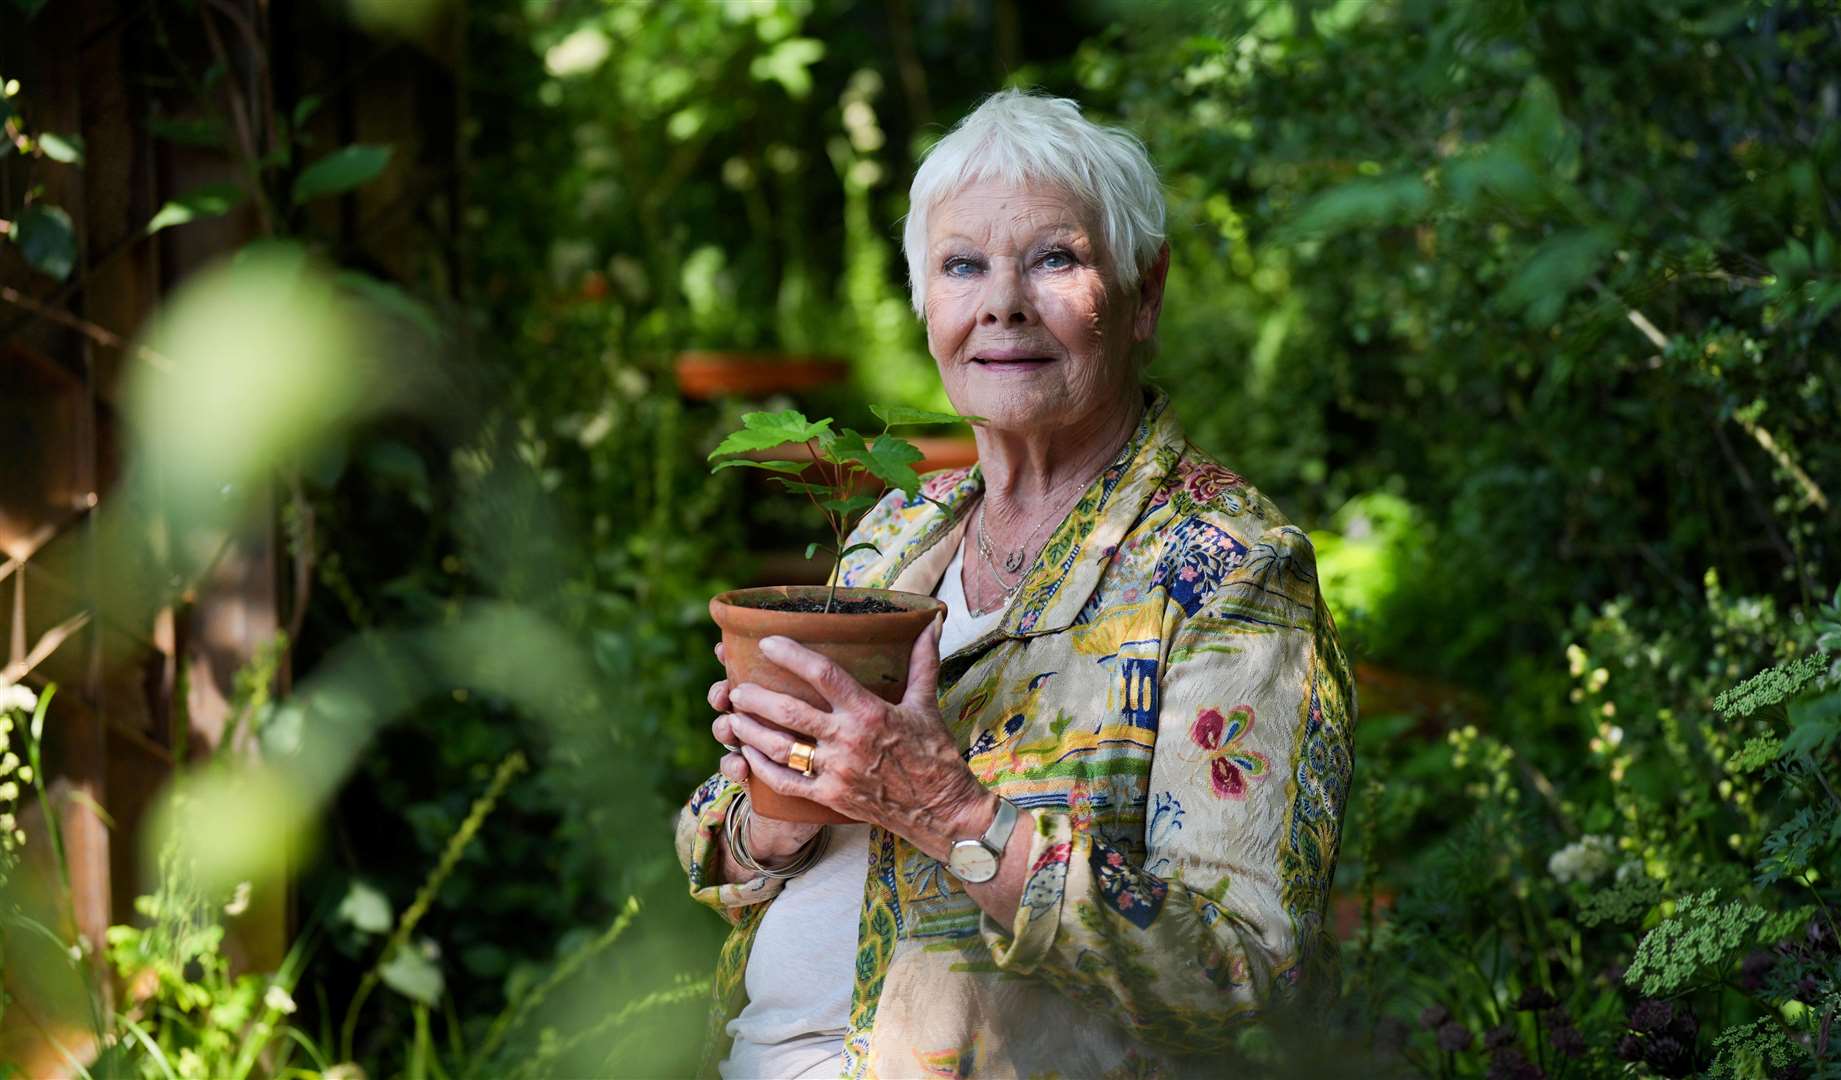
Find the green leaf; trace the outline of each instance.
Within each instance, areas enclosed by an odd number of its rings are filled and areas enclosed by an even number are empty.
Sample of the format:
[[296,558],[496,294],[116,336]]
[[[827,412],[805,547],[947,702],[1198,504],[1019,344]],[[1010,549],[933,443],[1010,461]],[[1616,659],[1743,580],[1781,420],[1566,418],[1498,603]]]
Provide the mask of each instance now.
[[805,550],[804,557],[808,560],[812,559],[821,545],[817,542],[813,542],[808,544]]
[[823,484],[817,484],[775,477],[776,481],[782,484],[787,491],[815,496],[829,497],[833,490],[831,486]]
[[55,161],[80,166],[84,164],[84,142],[78,134],[62,135],[55,133],[45,132],[36,136],[36,142],[45,155]]
[[301,98],[294,108],[291,114],[291,126],[296,129],[304,126],[311,117],[318,109],[322,103],[322,98],[318,95],[309,94]]
[[847,497],[827,499],[821,502],[821,507],[841,515],[847,516],[875,504],[878,500],[876,496],[865,494],[858,494]]
[[1831,693],[1795,705],[1790,709],[1791,726],[1779,749],[1778,758],[1782,760],[1802,759],[1812,764],[1824,761],[1841,738],[1841,693]]
[[947,413],[896,405],[892,406],[870,405],[871,411],[889,427],[921,425],[968,423],[983,423],[985,418]]
[[1291,228],[1304,235],[1334,234],[1357,228],[1387,225],[1416,220],[1429,208],[1431,196],[1424,182],[1415,175],[1349,181],[1318,196],[1305,206],[1293,223]]
[[751,468],[795,476],[802,474],[811,465],[782,460],[761,461],[745,458],[730,458],[719,462],[712,466],[711,472],[733,467]]
[[431,1007],[438,1004],[444,991],[444,979],[440,969],[423,949],[412,945],[398,949],[386,963],[379,968],[379,975],[386,984],[405,996]]
[[1614,237],[1603,229],[1578,229],[1563,232],[1545,241],[1527,260],[1499,295],[1499,301],[1506,309],[1519,312],[1534,326],[1544,328],[1558,319],[1569,296],[1591,278],[1614,245]]
[[858,460],[869,452],[869,444],[865,436],[853,429],[846,428],[836,432],[828,450],[834,458],[840,461],[851,461]]
[[1762,857],[1755,867],[1755,883],[1767,886],[1784,879],[1800,878],[1812,866],[1830,864],[1824,854],[1830,846],[1841,842],[1841,817],[1804,807],[1765,837],[1761,845]]
[[156,116],[149,121],[150,130],[155,137],[181,145],[203,148],[221,149],[228,144],[223,130],[210,119],[165,117]]
[[778,412],[751,412],[743,416],[743,428],[729,434],[717,448],[709,454],[710,459],[757,450],[768,449],[791,443],[801,444],[828,433],[832,421],[828,418],[815,422],[807,420],[804,415],[796,410],[785,410]]
[[868,454],[863,463],[870,473],[885,482],[889,487],[899,489],[911,498],[918,493],[920,484],[919,476],[911,466],[925,457],[912,443],[895,436],[885,434],[877,437],[870,446]]
[[430,307],[397,285],[354,271],[346,271],[338,274],[336,280],[342,285],[356,293],[385,314],[402,320],[414,326],[430,338],[440,338],[441,327]]
[[73,224],[69,214],[59,207],[36,204],[27,208],[14,223],[13,237],[27,263],[35,269],[60,281],[67,279],[74,268],[77,251]]
[[349,191],[370,181],[380,174],[390,161],[393,151],[392,146],[358,144],[340,148],[306,168],[294,182],[293,201],[299,204]]
[[223,216],[247,198],[247,192],[239,185],[232,183],[217,183],[200,187],[166,203],[149,222],[146,228],[147,235],[151,235],[165,228],[199,219]]
[[778,81],[789,95],[796,100],[805,98],[811,91],[813,81],[808,67],[824,56],[825,46],[821,41],[809,38],[790,38],[780,42],[767,54],[754,58],[750,65],[750,74],[759,81]]
[[336,912],[337,918],[364,933],[371,934],[380,934],[388,932],[392,925],[394,916],[388,898],[378,889],[363,881],[353,879]]
[[880,550],[878,546],[869,542],[866,541],[847,546],[839,556],[840,560],[857,551],[862,550],[868,550],[880,554]]

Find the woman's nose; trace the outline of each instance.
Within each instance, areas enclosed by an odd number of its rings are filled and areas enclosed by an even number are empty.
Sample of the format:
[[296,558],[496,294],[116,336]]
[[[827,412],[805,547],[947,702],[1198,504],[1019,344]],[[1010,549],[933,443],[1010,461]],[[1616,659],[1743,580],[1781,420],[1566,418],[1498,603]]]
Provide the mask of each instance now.
[[987,277],[988,284],[984,295],[979,318],[980,324],[988,326],[1025,326],[1036,322],[1036,314],[1023,286],[1020,272],[1014,267],[994,267]]

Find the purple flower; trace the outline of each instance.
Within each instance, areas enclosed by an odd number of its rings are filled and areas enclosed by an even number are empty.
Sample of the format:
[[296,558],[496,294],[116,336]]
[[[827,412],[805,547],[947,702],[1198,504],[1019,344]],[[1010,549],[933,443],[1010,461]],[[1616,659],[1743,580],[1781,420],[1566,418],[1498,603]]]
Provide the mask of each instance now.
[[1616,1056],[1621,1060],[1628,1062],[1640,1061],[1643,1056],[1643,1041],[1633,1034],[1625,1034],[1619,1041],[1615,1050]]
[[1428,1030],[1436,1029],[1450,1019],[1451,1015],[1450,1011],[1441,1004],[1434,1004],[1422,1010],[1419,1016],[1419,1022],[1422,1028]]
[[1565,1026],[1557,1026],[1549,1033],[1550,1042],[1558,1053],[1567,1058],[1575,1059],[1584,1056],[1587,1048],[1584,1037],[1576,1028],[1569,1024]]
[[1675,1019],[1674,1010],[1667,1002],[1655,999],[1642,999],[1631,1008],[1628,1019],[1629,1027],[1636,1032],[1650,1034],[1663,1032]]
[[1766,979],[1776,962],[1776,956],[1768,950],[1759,949],[1751,951],[1741,963],[1740,984],[1746,990],[1755,992],[1763,989]]
[[1502,1048],[1492,1058],[1491,1064],[1485,1075],[1487,1080],[1543,1080],[1545,1073],[1527,1059],[1523,1052],[1514,1048]]
[[1462,1024],[1454,1020],[1445,1022],[1437,1028],[1436,1039],[1439,1050],[1449,1052],[1460,1052],[1469,1048],[1475,1040],[1472,1032]]
[[1522,992],[1516,1004],[1516,1010],[1521,1011],[1537,1011],[1550,1008],[1558,1004],[1557,998],[1545,989],[1538,986],[1530,986]]
[[1518,1041],[1518,1032],[1514,1024],[1502,1024],[1488,1030],[1484,1035],[1483,1044],[1485,1048],[1492,1051],[1509,1046]]
[[1691,1047],[1668,1035],[1659,1035],[1646,1040],[1643,1049],[1643,1058],[1652,1068],[1668,1077],[1683,1077],[1692,1073],[1694,1064]]

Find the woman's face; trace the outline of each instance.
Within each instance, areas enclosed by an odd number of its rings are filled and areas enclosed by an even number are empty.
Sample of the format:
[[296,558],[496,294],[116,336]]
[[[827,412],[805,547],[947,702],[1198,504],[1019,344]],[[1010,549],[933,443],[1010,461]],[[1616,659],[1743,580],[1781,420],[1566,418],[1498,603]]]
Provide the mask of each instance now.
[[939,366],[948,396],[960,412],[987,418],[995,429],[1029,431],[1103,424],[1112,414],[1136,409],[1138,374],[1131,356],[1133,343],[1145,340],[1154,332],[1162,285],[1162,265],[1144,275],[1145,287],[1128,294],[1117,285],[1092,209],[1059,188],[977,180],[936,206],[928,223],[925,312],[930,350]]

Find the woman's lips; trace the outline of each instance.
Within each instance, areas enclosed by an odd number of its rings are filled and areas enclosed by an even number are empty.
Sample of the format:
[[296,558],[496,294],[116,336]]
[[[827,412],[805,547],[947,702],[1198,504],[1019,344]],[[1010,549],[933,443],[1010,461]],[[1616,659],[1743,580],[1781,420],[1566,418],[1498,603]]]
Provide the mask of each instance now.
[[987,370],[1001,372],[1019,372],[1034,371],[1054,362],[1056,358],[1017,351],[1002,351],[973,357],[973,363]]

